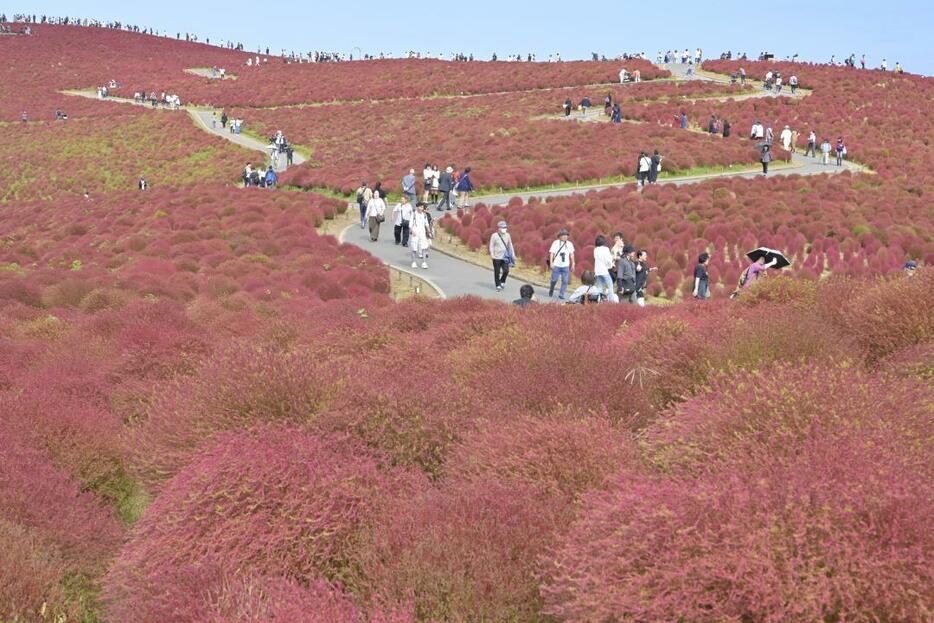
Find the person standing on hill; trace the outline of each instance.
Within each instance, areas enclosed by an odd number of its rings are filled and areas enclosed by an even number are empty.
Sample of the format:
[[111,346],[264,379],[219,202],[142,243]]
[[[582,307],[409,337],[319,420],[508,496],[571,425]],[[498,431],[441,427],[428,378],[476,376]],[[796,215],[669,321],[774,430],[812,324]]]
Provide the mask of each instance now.
[[722,134],[723,138],[728,138],[731,133],[731,126],[730,122],[725,118],[723,122]]
[[838,137],[836,144],[836,166],[842,166],[844,158],[846,155],[847,151],[845,146],[843,136]]
[[514,266],[516,254],[510,234],[508,232],[506,221],[499,221],[497,227],[497,231],[490,236],[489,251],[493,265],[494,283],[497,291],[503,291],[510,267]]
[[708,253],[704,252],[698,256],[698,262],[694,270],[694,276],[693,297],[698,300],[706,300],[709,296],[709,275],[707,267],[710,257]]
[[421,266],[424,270],[428,268],[428,255],[431,247],[434,234],[432,219],[430,215],[427,211],[427,204],[423,202],[419,202],[412,217],[408,242],[412,257],[412,268],[418,267],[418,260],[421,260]]
[[822,164],[826,166],[829,162],[829,156],[832,150],[831,142],[825,136],[825,138],[821,145],[822,157]]
[[376,242],[379,236],[381,223],[385,221],[386,204],[380,192],[374,192],[372,198],[368,201],[366,215],[371,241]]
[[402,190],[402,194],[408,197],[410,205],[414,206],[417,200],[417,195],[415,171],[414,169],[409,169],[408,174],[403,177],[401,182]]
[[635,250],[633,246],[628,244],[624,247],[622,255],[617,263],[617,286],[619,293],[620,301],[624,300],[632,304],[636,304],[636,269],[634,261],[635,257]]
[[615,292],[615,285],[610,276],[610,271],[613,267],[614,263],[614,259],[611,250],[607,245],[606,238],[602,235],[598,235],[595,240],[594,257],[594,264],[595,282],[601,291],[605,292],[608,299],[613,302],[619,302]]
[[745,69],[741,67],[739,70],[741,86],[745,87],[746,83],[746,74]]
[[141,175],[138,182],[138,188],[140,191],[144,191],[148,190],[148,183],[144,176]]
[[572,102],[570,98],[567,98],[565,101],[563,106],[565,117],[569,117],[571,113],[572,107]]
[[437,207],[438,212],[444,209],[450,211],[451,209],[450,194],[454,187],[453,176],[453,168],[449,166],[439,177],[438,188],[441,194],[441,199]]
[[794,96],[798,87],[798,80],[797,76],[793,74],[789,79],[789,83],[791,90],[792,95]]
[[458,192],[459,207],[466,212],[469,208],[468,199],[469,201],[469,195],[474,189],[470,176],[471,171],[471,167],[466,167],[457,182],[456,189]]
[[683,109],[680,113],[679,119],[680,129],[687,129],[688,125],[688,119],[686,114]]
[[613,104],[612,112],[611,121],[616,124],[621,124],[621,108],[619,102]]
[[366,214],[368,203],[372,198],[373,194],[372,190],[368,187],[367,182],[363,181],[356,192],[356,200],[360,215],[361,229],[366,228]]
[[569,231],[563,228],[558,232],[557,239],[553,241],[549,250],[549,261],[552,273],[550,281],[549,296],[553,298],[555,287],[560,277],[561,283],[559,293],[559,299],[564,300],[571,272],[575,269],[575,249],[573,243],[568,239]]
[[645,250],[641,250],[636,253],[636,260],[635,264],[636,274],[636,303],[641,307],[645,307],[645,291],[648,279],[649,273],[656,270],[656,267],[649,267],[648,262],[647,253]]

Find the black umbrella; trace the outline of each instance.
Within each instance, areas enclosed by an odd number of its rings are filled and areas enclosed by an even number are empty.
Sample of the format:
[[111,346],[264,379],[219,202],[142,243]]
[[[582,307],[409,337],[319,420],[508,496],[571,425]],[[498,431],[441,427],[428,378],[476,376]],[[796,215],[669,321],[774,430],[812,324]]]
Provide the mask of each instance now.
[[747,253],[746,255],[752,262],[756,262],[759,258],[764,258],[767,264],[775,260],[775,264],[771,267],[778,269],[789,266],[791,263],[781,251],[776,250],[765,247],[760,247]]

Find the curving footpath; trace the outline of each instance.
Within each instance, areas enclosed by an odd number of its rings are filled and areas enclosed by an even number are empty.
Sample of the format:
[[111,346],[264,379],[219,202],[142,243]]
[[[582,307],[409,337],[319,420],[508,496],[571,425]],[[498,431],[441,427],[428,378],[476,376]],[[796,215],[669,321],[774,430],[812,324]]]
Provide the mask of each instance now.
[[[388,220],[382,227],[381,240],[372,243],[367,232],[356,224],[347,225],[338,236],[339,241],[359,246],[396,270],[417,276],[436,289],[442,298],[472,295],[497,300],[510,301],[518,297],[519,287],[528,282],[510,277],[506,290],[499,292],[495,289],[492,277],[492,266],[485,267],[465,259],[434,250],[429,259],[429,269],[411,269],[411,256],[407,249],[394,244],[391,225]],[[635,185],[634,180],[624,182],[577,186],[552,190],[532,190],[472,196],[471,204],[502,205],[517,197],[525,201],[532,197],[543,198],[581,194],[589,192]],[[791,165],[775,166],[768,176],[809,175],[833,174],[844,171],[867,172],[866,168],[846,160],[843,166],[821,165],[818,158],[807,158],[800,154],[793,154]],[[214,109],[189,106],[182,106],[202,130],[216,135],[247,149],[268,153],[268,145],[252,136],[232,133],[219,126],[212,127]],[[735,177],[751,179],[763,176],[758,170],[746,168],[732,172],[661,179],[660,183],[680,185],[694,184],[716,178]],[[726,82],[730,80],[703,71],[690,77],[686,76],[687,64],[661,65],[672,72],[676,79],[690,79]],[[106,101],[151,107],[148,103],[137,103],[131,99],[110,97]],[[780,95],[760,90],[749,97],[791,97],[790,93]],[[65,91],[66,94],[98,99],[93,91]],[[532,283],[540,300],[547,301],[547,289],[538,284]],[[293,167],[302,164],[307,159],[296,151],[293,157]],[[809,91],[800,90],[796,97],[805,97]],[[748,80],[755,87],[756,81]],[[286,167],[283,161],[280,171]]]

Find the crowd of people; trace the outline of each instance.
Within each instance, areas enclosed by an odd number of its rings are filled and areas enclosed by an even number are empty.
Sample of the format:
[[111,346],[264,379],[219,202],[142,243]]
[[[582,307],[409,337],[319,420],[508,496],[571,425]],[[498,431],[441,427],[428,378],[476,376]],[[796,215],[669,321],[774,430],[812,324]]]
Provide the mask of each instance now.
[[[142,104],[148,101],[153,109],[160,106],[167,109],[178,110],[182,105],[180,97],[176,94],[172,94],[164,92],[157,94],[156,91],[152,91],[148,95],[144,92],[135,92],[133,98],[135,103]],[[109,91],[107,87],[102,87],[98,89],[100,99],[106,99],[109,95]]]
[[272,166],[267,167],[262,165],[254,168],[251,163],[247,163],[241,175],[244,188],[256,187],[261,188],[275,188],[278,182],[278,176],[275,170]]

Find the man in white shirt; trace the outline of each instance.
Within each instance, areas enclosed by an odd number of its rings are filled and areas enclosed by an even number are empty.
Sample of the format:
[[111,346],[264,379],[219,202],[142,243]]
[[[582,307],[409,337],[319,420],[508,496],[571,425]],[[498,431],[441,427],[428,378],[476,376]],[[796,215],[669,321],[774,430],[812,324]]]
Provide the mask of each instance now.
[[562,228],[558,233],[557,239],[552,244],[549,251],[549,260],[552,272],[550,283],[549,296],[553,297],[556,284],[560,276],[561,286],[559,292],[559,299],[564,301],[570,275],[575,266],[575,247],[568,239],[569,233],[567,229]]
[[791,151],[792,132],[789,125],[785,125],[780,135],[780,139],[782,143],[784,151]]
[[394,226],[394,237],[396,245],[408,246],[411,219],[414,211],[408,195],[402,195],[399,203],[393,208]]

